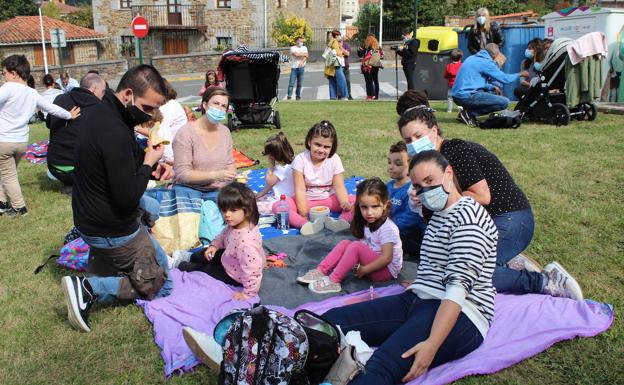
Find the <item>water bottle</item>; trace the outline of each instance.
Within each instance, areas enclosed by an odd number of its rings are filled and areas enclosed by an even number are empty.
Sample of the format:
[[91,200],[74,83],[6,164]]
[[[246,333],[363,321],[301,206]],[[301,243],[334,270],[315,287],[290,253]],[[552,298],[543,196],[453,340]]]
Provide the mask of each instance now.
[[289,230],[289,207],[286,201],[286,197],[283,193],[280,197],[280,201],[277,205],[277,215],[276,228],[283,230]]

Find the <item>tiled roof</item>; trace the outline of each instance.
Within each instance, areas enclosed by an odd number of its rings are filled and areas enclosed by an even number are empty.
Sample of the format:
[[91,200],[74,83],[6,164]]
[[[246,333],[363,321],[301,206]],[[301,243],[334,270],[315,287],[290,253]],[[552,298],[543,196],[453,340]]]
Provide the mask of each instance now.
[[[41,42],[40,23],[38,16],[18,16],[0,23],[0,44],[3,45],[32,42]],[[81,27],[67,22],[43,16],[44,34],[46,42],[50,42],[50,29],[55,28],[61,28],[65,30],[66,40],[91,40],[105,37],[106,36],[91,29]]]
[[[59,8],[60,14],[63,15],[69,14],[80,11],[80,8],[68,5],[64,3],[62,3],[58,1],[54,1],[55,5]],[[50,2],[51,1],[43,1],[42,4],[42,8],[46,7]]]

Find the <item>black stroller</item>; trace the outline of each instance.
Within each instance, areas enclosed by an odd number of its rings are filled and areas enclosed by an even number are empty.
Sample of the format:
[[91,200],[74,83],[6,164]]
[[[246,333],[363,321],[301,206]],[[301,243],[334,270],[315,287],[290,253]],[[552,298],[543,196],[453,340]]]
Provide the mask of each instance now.
[[[518,102],[515,109],[521,112],[524,121],[544,122],[557,125],[567,125],[573,117],[580,121],[586,119],[593,122],[597,116],[597,107],[594,101],[583,101],[576,105],[568,105],[566,92],[570,92],[566,84],[566,61],[570,67],[567,48],[573,40],[568,38],[561,38],[554,41],[542,62],[543,67],[539,77],[534,78],[528,91]],[[590,57],[584,60],[592,60]]]
[[280,73],[279,63],[280,57],[279,52],[266,50],[250,51],[240,49],[235,51],[231,51],[224,54],[220,65],[225,77],[226,88],[230,95],[230,102],[233,107],[233,113],[228,113],[228,126],[230,130],[242,127],[261,127],[267,125],[275,126],[278,130],[282,127],[279,112],[273,109],[277,99],[278,82]]

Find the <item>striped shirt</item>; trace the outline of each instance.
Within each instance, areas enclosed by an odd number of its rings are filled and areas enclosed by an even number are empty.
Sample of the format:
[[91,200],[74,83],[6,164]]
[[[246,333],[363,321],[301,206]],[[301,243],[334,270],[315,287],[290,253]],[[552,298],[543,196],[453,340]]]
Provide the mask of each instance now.
[[495,225],[490,216],[483,207],[470,197],[462,197],[456,204],[442,211],[434,213],[426,229],[420,252],[420,262],[415,281],[409,288],[422,299],[450,300],[461,306],[462,311],[473,323],[485,338],[494,315],[494,299],[496,291],[492,283],[492,276],[495,268],[498,233]]

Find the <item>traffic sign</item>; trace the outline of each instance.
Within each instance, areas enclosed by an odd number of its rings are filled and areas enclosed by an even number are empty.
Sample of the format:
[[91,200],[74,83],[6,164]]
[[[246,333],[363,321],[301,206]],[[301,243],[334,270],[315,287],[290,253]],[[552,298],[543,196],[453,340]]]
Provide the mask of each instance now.
[[52,28],[54,29],[50,29],[51,45],[53,48],[66,47],[67,45],[65,34],[65,30],[58,28]]
[[132,21],[131,26],[134,36],[140,39],[145,38],[149,32],[149,28],[147,20],[144,17],[140,16],[136,16]]

